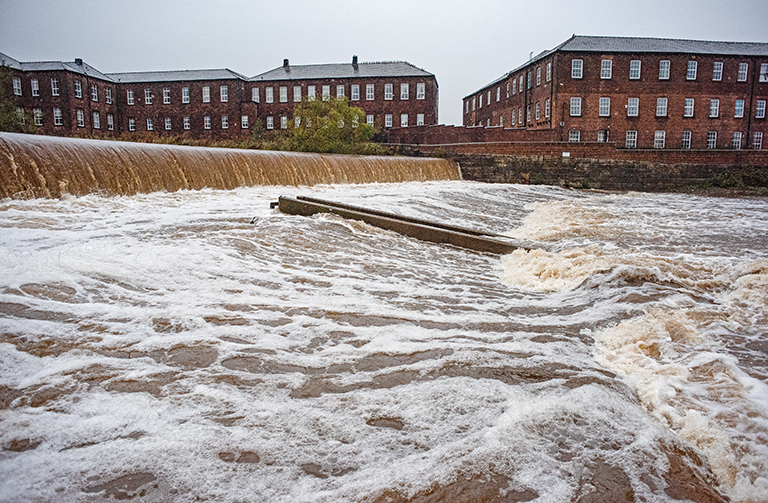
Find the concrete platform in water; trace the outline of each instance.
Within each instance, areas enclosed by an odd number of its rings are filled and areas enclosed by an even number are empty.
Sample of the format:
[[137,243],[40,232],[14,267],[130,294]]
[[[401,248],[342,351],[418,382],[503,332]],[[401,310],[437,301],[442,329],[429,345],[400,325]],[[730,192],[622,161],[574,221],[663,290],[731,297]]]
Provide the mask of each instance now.
[[502,235],[433,222],[350,205],[303,196],[294,198],[281,196],[277,204],[280,211],[287,214],[309,216],[318,213],[332,213],[342,217],[362,221],[374,226],[394,231],[400,234],[430,242],[448,244],[459,247],[492,254],[508,254],[519,248],[529,250],[533,246],[523,246]]

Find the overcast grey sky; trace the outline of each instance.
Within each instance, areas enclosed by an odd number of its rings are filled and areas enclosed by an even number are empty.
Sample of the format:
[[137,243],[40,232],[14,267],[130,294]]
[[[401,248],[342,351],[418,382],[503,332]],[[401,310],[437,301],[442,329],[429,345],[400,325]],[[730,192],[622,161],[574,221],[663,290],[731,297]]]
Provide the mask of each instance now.
[[461,124],[461,99],[526,61],[530,54],[553,48],[574,34],[768,42],[768,0],[415,0],[271,0],[0,0],[0,51],[20,61],[71,60],[80,58],[103,72],[228,68],[250,77],[281,65],[285,57],[293,64],[346,63],[356,54],[361,61],[405,60],[436,75],[440,89],[440,123]]

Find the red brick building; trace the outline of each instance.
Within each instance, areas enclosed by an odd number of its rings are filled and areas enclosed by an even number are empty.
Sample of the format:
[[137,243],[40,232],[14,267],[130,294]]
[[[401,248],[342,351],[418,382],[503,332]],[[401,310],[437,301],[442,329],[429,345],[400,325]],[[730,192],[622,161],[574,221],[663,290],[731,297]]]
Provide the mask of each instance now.
[[197,139],[235,139],[250,136],[253,125],[259,120],[265,129],[285,129],[293,116],[293,108],[304,97],[347,96],[351,105],[364,109],[368,122],[378,129],[436,124],[438,115],[438,85],[434,75],[405,62],[359,63],[355,56],[350,64],[337,64],[290,66],[286,59],[283,66],[252,78],[247,77],[227,69],[120,73],[104,74],[78,59],[73,62],[43,62],[23,63],[0,53],[0,63],[11,69],[13,94],[20,111],[33,111],[35,123],[43,134],[65,136],[98,136],[109,137],[132,133],[153,136],[186,136]]
[[[515,141],[538,140],[581,142],[612,142],[626,149],[645,148],[700,149],[711,148],[763,148],[763,139],[768,131],[766,124],[766,102],[768,98],[768,44],[639,38],[574,36],[557,47],[540,54],[521,66],[463,99],[463,122],[465,126],[479,126],[528,131],[529,135],[516,134]],[[534,131],[549,131],[545,136]]]

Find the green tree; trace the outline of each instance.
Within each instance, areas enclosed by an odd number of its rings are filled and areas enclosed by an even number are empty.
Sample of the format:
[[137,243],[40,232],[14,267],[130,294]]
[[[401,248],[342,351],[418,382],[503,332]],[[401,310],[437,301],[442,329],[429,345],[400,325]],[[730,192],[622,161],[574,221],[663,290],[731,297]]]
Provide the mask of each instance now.
[[277,149],[305,152],[356,154],[382,154],[383,148],[379,145],[371,142],[375,132],[373,127],[366,123],[365,113],[361,108],[350,107],[347,97],[333,98],[329,97],[327,100],[305,99],[294,108],[294,120],[289,122],[287,130],[277,141]]
[[0,67],[0,131],[27,133],[33,133],[37,129],[34,123],[33,114],[29,111],[25,111],[17,105],[16,99],[12,91],[12,75],[11,71],[5,64]]

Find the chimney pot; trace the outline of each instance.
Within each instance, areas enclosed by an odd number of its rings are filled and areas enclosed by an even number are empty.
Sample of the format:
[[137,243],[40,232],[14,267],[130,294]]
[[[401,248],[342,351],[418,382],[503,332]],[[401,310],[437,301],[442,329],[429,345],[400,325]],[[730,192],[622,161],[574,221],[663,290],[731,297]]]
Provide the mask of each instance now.
[[289,67],[289,59],[284,59],[283,63],[283,67],[285,67],[285,68]]
[[75,64],[79,66],[82,66],[83,62],[84,61],[80,58],[76,58],[75,60]]
[[358,57],[357,55],[353,55],[352,62],[353,65],[357,65],[358,63]]

